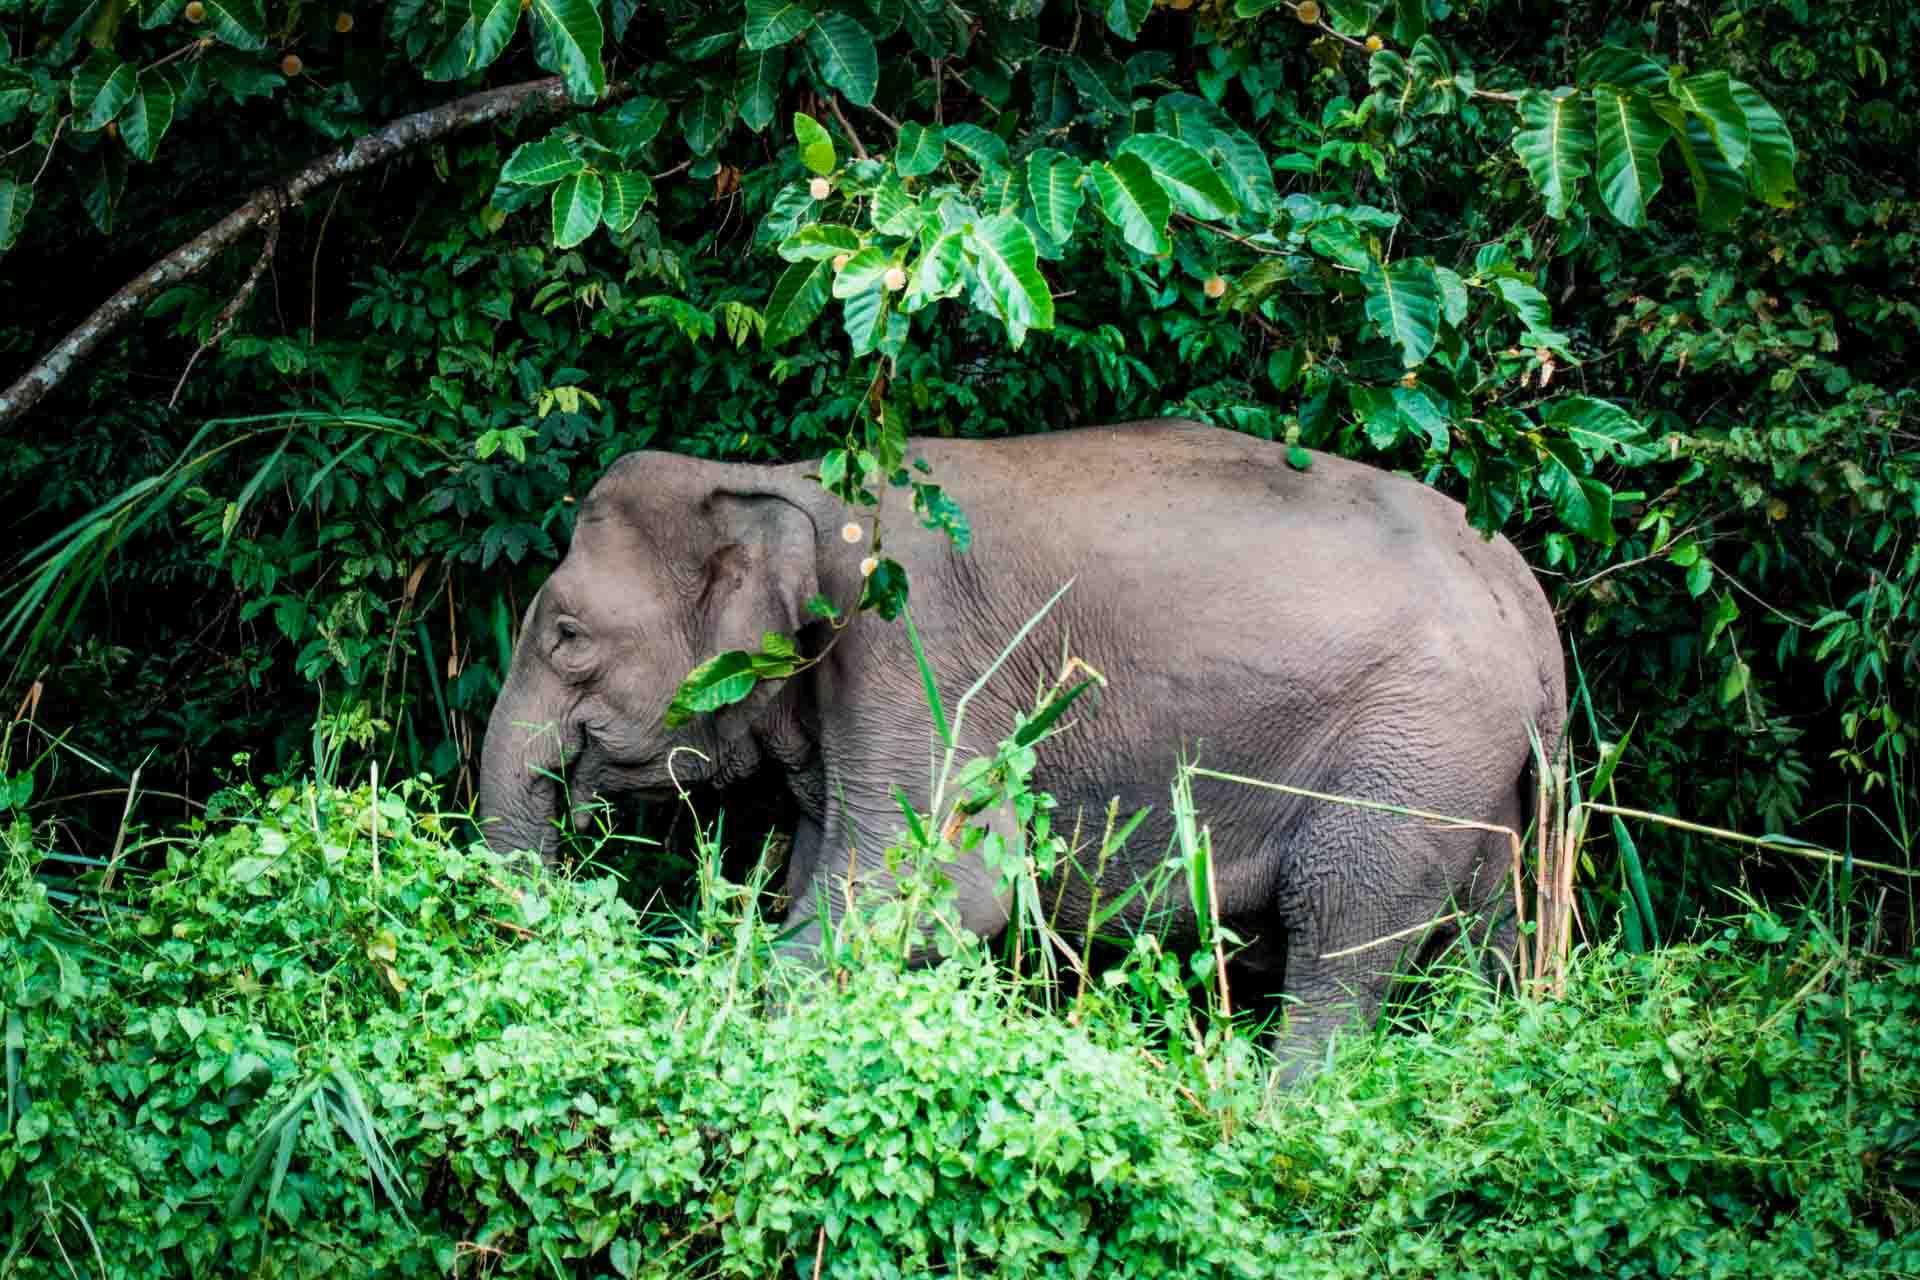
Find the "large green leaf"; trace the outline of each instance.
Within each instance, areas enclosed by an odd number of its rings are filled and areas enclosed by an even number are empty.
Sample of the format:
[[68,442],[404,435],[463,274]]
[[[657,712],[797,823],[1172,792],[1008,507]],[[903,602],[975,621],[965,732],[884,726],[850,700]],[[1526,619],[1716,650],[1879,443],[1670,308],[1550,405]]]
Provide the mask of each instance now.
[[947,143],[967,156],[981,169],[984,177],[997,170],[1005,170],[1010,164],[1008,147],[1004,139],[974,124],[960,123],[945,127],[945,139]]
[[1577,72],[1581,86],[1590,87],[1605,84],[1622,88],[1653,92],[1665,88],[1669,73],[1660,63],[1638,52],[1615,45],[1602,45],[1583,59]]
[[1783,207],[1791,204],[1796,190],[1795,176],[1796,146],[1782,118],[1764,98],[1748,85],[1739,81],[1730,81],[1730,87],[1745,116],[1749,132],[1748,172],[1753,189],[1765,203]]
[[1697,214],[1706,227],[1718,229],[1730,226],[1746,203],[1747,179],[1728,162],[1713,139],[1708,125],[1701,118],[1682,112],[1673,141],[1693,182]]
[[1702,122],[1714,145],[1732,168],[1741,169],[1746,163],[1750,137],[1746,114],[1735,96],[1730,77],[1724,71],[1701,74],[1674,80],[1671,94],[1690,114]]
[[973,224],[966,240],[987,296],[992,300],[996,312],[1007,326],[1010,342],[1017,350],[1029,329],[1051,329],[1054,322],[1054,307],[1050,291],[1039,271],[1035,245],[1024,223],[1010,215],[994,215]]
[[0,125],[8,124],[32,99],[35,87],[32,77],[23,72],[10,67],[0,66]]
[[1552,328],[1548,299],[1541,290],[1524,281],[1506,275],[1493,279],[1493,290],[1515,317],[1519,319],[1527,332],[1545,335],[1552,332]]
[[1624,225],[1637,228],[1646,225],[1646,209],[1662,185],[1659,153],[1673,134],[1644,94],[1602,86],[1593,91],[1596,123],[1597,175],[1601,198],[1612,215]]
[[591,0],[528,0],[536,20],[534,32],[536,60],[542,67],[560,74],[574,100],[584,102],[596,100],[605,92],[606,84],[602,53],[604,35],[598,6]]
[[82,131],[98,131],[113,120],[133,97],[138,87],[138,71],[134,65],[123,61],[107,50],[96,50],[74,74],[69,86],[69,95],[73,108],[74,127]]
[[1153,8],[1154,0],[1105,0],[1104,14],[1107,25],[1114,34],[1129,42],[1137,37],[1141,25]]
[[266,24],[260,0],[203,0],[204,21],[217,38],[234,48],[247,51],[256,51],[266,48]]
[[895,156],[896,171],[903,177],[918,177],[934,172],[944,160],[944,132],[939,125],[925,126],[908,120],[902,124]]
[[489,67],[508,47],[518,27],[522,5],[519,0],[472,0],[472,17],[473,29],[471,70],[478,71]]
[[789,262],[812,261],[834,258],[843,253],[851,254],[861,249],[860,236],[852,228],[834,224],[818,223],[802,227],[782,241],[777,250],[780,257]]
[[1442,315],[1443,299],[1440,284],[1431,263],[1424,260],[1408,259],[1385,265],[1373,261],[1362,275],[1366,315],[1378,326],[1385,337],[1399,348],[1406,367],[1418,366],[1436,346]]
[[0,253],[6,252],[16,243],[34,199],[35,190],[32,185],[19,182],[8,176],[0,175]]
[[1155,129],[1160,133],[1184,141],[1218,161],[1226,173],[1238,202],[1251,213],[1264,216],[1279,204],[1268,153],[1211,102],[1191,94],[1171,92],[1154,102]]
[[541,139],[521,145],[510,157],[501,171],[501,181],[524,185],[543,185],[555,182],[579,172],[584,168],[584,163],[559,137],[549,135]]
[[1522,123],[1512,142],[1535,185],[1545,199],[1549,217],[1564,218],[1576,193],[1579,179],[1589,173],[1594,141],[1592,122],[1585,99],[1576,92],[1568,91],[1555,96],[1533,91],[1522,94],[1518,105]]
[[1155,180],[1146,163],[1137,156],[1123,153],[1107,163],[1089,166],[1086,171],[1100,197],[1103,215],[1118,229],[1127,243],[1140,252],[1156,256],[1171,251],[1166,229],[1172,205],[1166,191]]
[[600,223],[604,204],[605,188],[602,178],[596,173],[584,171],[565,178],[555,187],[552,197],[552,222],[554,242],[562,248],[570,248],[584,241]]
[[814,15],[808,7],[793,0],[748,0],[744,28],[745,47],[751,51],[765,51],[787,44],[806,32],[813,25]]
[[1612,492],[1607,486],[1585,474],[1585,460],[1578,448],[1564,440],[1542,441],[1542,458],[1538,481],[1562,522],[1572,529],[1602,544],[1611,545],[1614,539],[1612,523]]
[[947,231],[938,236],[933,243],[921,256],[910,275],[910,282],[901,304],[902,311],[914,311],[934,300],[955,296],[964,284],[964,260],[965,236],[959,231]]
[[917,49],[929,58],[943,58],[966,51],[970,35],[969,18],[950,0],[904,0],[902,15],[905,27]]
[[880,344],[886,333],[888,318],[891,312],[891,295],[881,288],[875,288],[845,299],[842,308],[842,324],[851,346],[852,354],[857,358],[871,354]]
[[1552,402],[1543,413],[1543,421],[1564,427],[1568,435],[1585,455],[1597,457],[1604,456],[1621,463],[1632,464],[1648,461],[1658,453],[1647,446],[1648,433],[1644,425],[1625,410],[1609,401],[1583,395],[1570,395]]
[[1239,212],[1240,205],[1225,180],[1212,167],[1198,149],[1179,139],[1158,133],[1133,135],[1121,145],[1120,152],[1137,156],[1145,162],[1155,178],[1181,207],[1195,216],[1212,219],[1231,218]]
[[605,175],[605,195],[601,218],[607,227],[616,232],[624,232],[632,225],[645,202],[653,195],[651,179],[644,173],[628,171],[618,171]]
[[174,114],[175,89],[163,72],[150,71],[139,76],[139,88],[120,115],[121,135],[129,150],[142,161],[151,162]]
[[834,272],[831,284],[831,293],[834,298],[846,299],[881,288],[884,275],[892,264],[889,250],[876,245],[861,250],[853,254],[840,269]]
[[1027,163],[1028,188],[1041,230],[1057,244],[1063,244],[1071,237],[1078,214],[1084,200],[1084,191],[1080,184],[1082,167],[1078,161],[1051,148],[1040,148],[1029,155]]
[[733,119],[734,105],[724,92],[717,88],[710,88],[698,95],[683,107],[681,117],[682,133],[689,147],[696,155],[705,156],[712,152],[726,132]]
[[737,56],[736,89],[740,119],[755,133],[763,132],[773,120],[784,69],[785,54],[779,49],[757,51],[741,48]]
[[827,260],[794,261],[782,274],[764,311],[766,323],[764,340],[768,346],[775,346],[803,332],[819,314],[828,300],[832,270]]
[[849,101],[861,106],[871,106],[878,79],[878,56],[872,37],[858,21],[846,13],[836,11],[820,15],[808,35],[808,46],[820,79],[846,96]]
[[817,120],[803,112],[795,112],[793,119],[793,128],[802,164],[813,173],[822,176],[832,173],[838,161],[831,136]]

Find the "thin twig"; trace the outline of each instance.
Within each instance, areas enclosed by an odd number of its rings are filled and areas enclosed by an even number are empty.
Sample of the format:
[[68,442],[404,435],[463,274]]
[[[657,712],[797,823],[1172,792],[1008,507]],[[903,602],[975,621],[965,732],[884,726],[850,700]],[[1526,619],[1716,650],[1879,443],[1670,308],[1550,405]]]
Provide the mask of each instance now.
[[1420,923],[1373,940],[1329,953],[1320,954],[1317,958],[1322,961],[1343,958],[1410,937],[1453,922],[1462,918],[1462,912],[1457,911]]
[[126,790],[126,799],[121,820],[102,880],[100,892],[103,896],[111,892],[119,864],[123,856],[126,835],[131,813],[136,797],[142,766],[134,768]]
[[47,150],[30,186],[37,186],[47,167],[56,149],[60,136],[71,117],[69,114],[63,114],[58,120],[54,131],[47,145]]
[[1246,237],[1213,223],[1182,213],[1175,213],[1175,218],[1229,240],[1240,244],[1259,254],[1270,256],[1287,256],[1284,250],[1258,244]]
[[261,278],[276,252],[282,216],[277,212],[264,218],[265,234],[261,252],[238,291],[217,316],[208,336],[190,357],[168,401],[169,410],[175,406],[194,365],[201,356],[221,341],[254,293]]
[[837,95],[832,95],[827,99],[833,115],[844,131],[859,160],[866,161],[871,158],[863,142],[842,109]]

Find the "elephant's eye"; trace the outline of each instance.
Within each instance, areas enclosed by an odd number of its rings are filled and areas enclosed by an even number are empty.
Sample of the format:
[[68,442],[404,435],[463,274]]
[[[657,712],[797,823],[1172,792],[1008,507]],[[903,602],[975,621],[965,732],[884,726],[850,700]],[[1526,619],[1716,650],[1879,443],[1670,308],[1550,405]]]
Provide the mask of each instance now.
[[579,627],[571,620],[561,619],[555,624],[560,643],[570,643],[579,639],[582,633]]

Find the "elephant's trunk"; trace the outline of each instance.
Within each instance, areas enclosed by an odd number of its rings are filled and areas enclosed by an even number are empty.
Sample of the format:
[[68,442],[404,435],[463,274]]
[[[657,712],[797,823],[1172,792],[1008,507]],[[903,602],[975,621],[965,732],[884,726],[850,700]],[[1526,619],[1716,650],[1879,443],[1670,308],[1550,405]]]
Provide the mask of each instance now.
[[492,849],[503,854],[530,850],[549,862],[557,851],[559,835],[555,821],[560,803],[560,786],[553,780],[562,775],[565,764],[561,735],[537,712],[531,712],[517,673],[509,678],[491,714],[481,758],[480,815],[486,840]]

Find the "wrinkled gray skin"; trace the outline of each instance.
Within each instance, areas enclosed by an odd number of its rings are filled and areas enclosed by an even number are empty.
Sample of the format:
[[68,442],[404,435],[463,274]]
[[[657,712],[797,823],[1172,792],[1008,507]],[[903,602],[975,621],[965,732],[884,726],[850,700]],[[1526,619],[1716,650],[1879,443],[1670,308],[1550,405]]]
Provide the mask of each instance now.
[[[1155,812],[1108,871],[1101,898],[1110,903],[1165,856],[1169,784],[1184,745],[1210,768],[1515,827],[1523,824],[1531,722],[1552,745],[1566,716],[1562,657],[1550,608],[1520,555],[1503,539],[1483,540],[1456,503],[1412,481],[1326,455],[1295,471],[1283,447],[1196,425],[1163,420],[991,442],[913,441],[972,522],[975,547],[964,556],[916,522],[896,491],[886,495],[886,551],[908,570],[912,610],[949,706],[1047,597],[1070,578],[1076,584],[973,708],[966,747],[989,750],[1057,664],[1064,640],[1111,681],[1091,721],[1045,745],[1036,782],[1060,800],[1059,831],[1081,810],[1097,833],[1110,797]],[[480,808],[495,849],[553,851],[562,797],[539,773],[566,770],[572,795],[670,795],[673,783],[732,782],[770,766],[784,771],[806,814],[790,862],[791,923],[807,927],[822,897],[838,912],[850,863],[863,894],[889,882],[882,851],[900,823],[891,785],[926,805],[930,722],[903,626],[862,617],[814,669],[674,732],[661,723],[679,680],[705,657],[809,626],[803,603],[818,591],[843,604],[857,598],[866,544],[842,540],[849,513],[811,478],[812,466],[758,467],[644,452],[621,459],[584,502],[569,553],[532,603],[485,741]],[[1292,1001],[1290,1043],[1314,1047],[1345,1019],[1374,1009],[1408,941],[1333,954],[1418,927],[1458,906],[1492,906],[1511,857],[1504,837],[1201,779],[1194,798],[1214,833],[1222,916],[1251,945],[1238,959],[1235,989],[1283,987]],[[984,867],[954,866],[965,926],[992,937],[1008,920]],[[1076,929],[1088,914],[1088,886],[1071,876],[1060,919]],[[802,635],[809,652],[825,640],[817,623]],[[1192,918],[1162,923],[1191,938]]]

